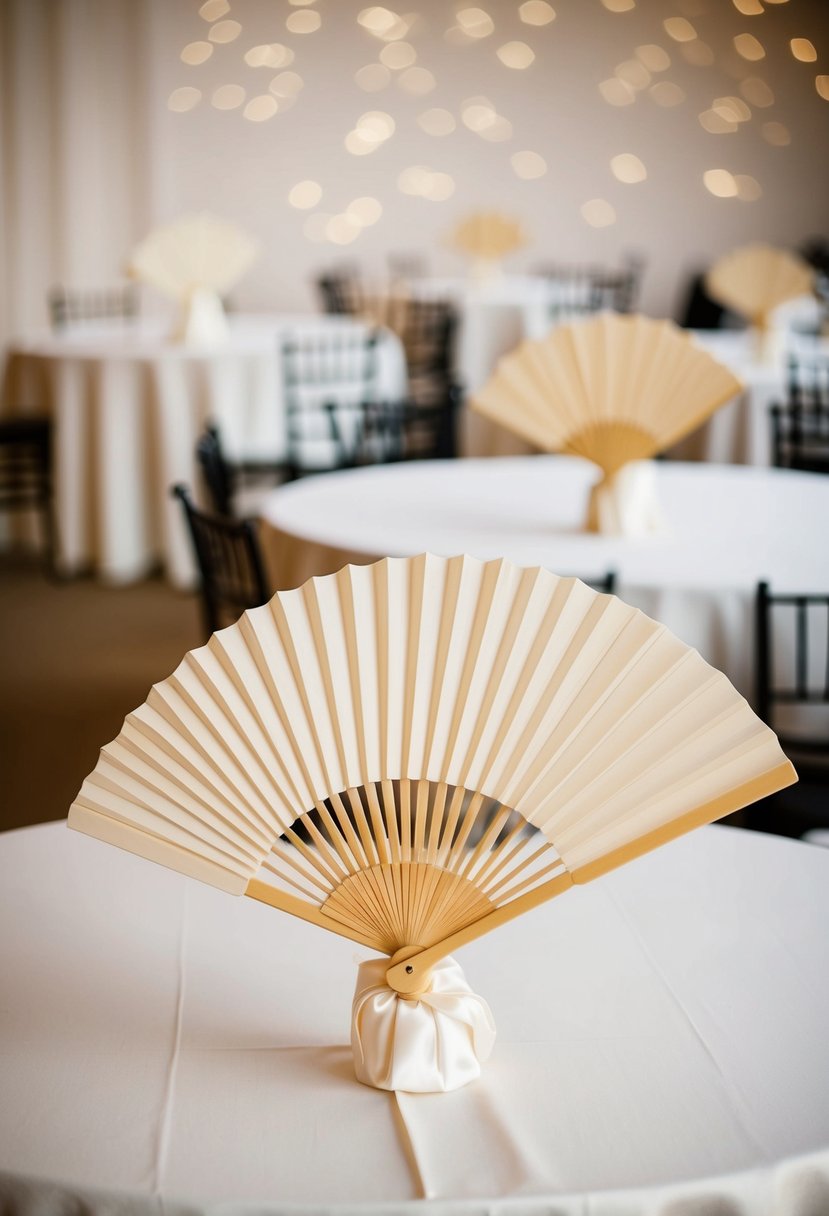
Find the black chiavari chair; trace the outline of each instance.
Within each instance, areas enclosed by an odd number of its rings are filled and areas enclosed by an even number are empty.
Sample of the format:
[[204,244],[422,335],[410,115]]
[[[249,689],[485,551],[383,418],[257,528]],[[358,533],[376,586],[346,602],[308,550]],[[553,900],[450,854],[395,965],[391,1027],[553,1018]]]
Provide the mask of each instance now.
[[407,365],[408,395],[410,402],[427,407],[439,406],[452,392],[457,396],[458,388],[454,376],[455,344],[459,318],[455,309],[447,300],[408,298],[402,303],[399,335],[403,344]]
[[53,510],[52,464],[52,424],[50,418],[35,416],[23,416],[0,420],[0,512],[38,511],[40,517],[46,563],[49,570],[53,570],[55,553],[55,528]]
[[235,621],[245,610],[265,604],[271,599],[254,523],[250,520],[237,520],[221,515],[201,511],[193,504],[187,487],[179,484],[173,487],[171,493],[181,502],[199,572],[203,617],[207,637],[220,628]]
[[235,486],[234,471],[225,458],[218,430],[215,426],[209,425],[197,441],[195,456],[212,509],[216,514],[228,517],[233,517],[233,498]]
[[808,472],[829,472],[829,359],[810,359],[792,358],[789,364],[788,397],[785,405],[770,406],[773,463],[775,467],[795,469]]
[[343,270],[320,275],[316,280],[316,286],[320,296],[324,313],[331,315],[347,315],[354,316],[361,315],[366,309],[366,293],[358,274],[354,271]]
[[322,472],[344,467],[343,443],[348,451],[352,448],[351,431],[359,422],[358,408],[378,399],[378,332],[343,329],[341,333],[329,333],[284,340],[282,344],[282,372],[286,415],[287,475],[290,480],[309,473]]
[[800,782],[756,804],[748,811],[748,827],[796,837],[816,828],[829,828],[829,593],[772,594],[767,582],[758,584],[755,603],[756,703],[758,715],[776,731],[782,747],[799,772]]
[[49,291],[47,299],[52,328],[57,330],[98,320],[133,320],[138,316],[139,299],[136,285],[129,283],[116,287],[85,290],[70,289],[63,286],[55,286]]

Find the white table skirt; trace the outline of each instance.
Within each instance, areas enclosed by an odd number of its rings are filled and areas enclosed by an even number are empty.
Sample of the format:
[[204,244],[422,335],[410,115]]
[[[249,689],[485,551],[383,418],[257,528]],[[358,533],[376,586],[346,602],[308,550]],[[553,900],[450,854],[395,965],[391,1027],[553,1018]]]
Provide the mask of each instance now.
[[253,901],[229,896],[67,830],[62,822],[0,835],[0,1018],[0,1209],[16,1216],[46,1216],[81,1195],[89,1213],[212,1212],[306,1212],[408,1211],[408,1201],[426,1196],[430,1212],[628,1216],[816,1216],[829,1210],[829,973],[825,927],[829,918],[829,850],[726,828],[706,828],[497,930],[459,954],[468,978],[494,1009],[499,1038],[481,1081],[449,1095],[396,1095],[362,1086],[354,1079],[347,1039],[356,962],[366,951]]
[[446,556],[463,553],[482,559],[504,557],[522,566],[541,565],[559,574],[594,579],[611,569],[617,572],[620,597],[662,622],[726,674],[744,695],[751,696],[753,681],[753,601],[757,581],[770,580],[773,592],[829,590],[829,554],[825,535],[829,511],[829,479],[815,474],[697,464],[656,463],[657,496],[670,528],[670,535],[637,540],[587,534],[583,530],[589,486],[599,473],[594,466],[573,457],[535,456],[397,465],[342,472],[276,489],[264,502],[262,536],[275,588],[297,587],[310,576],[333,572],[348,561],[364,563],[382,556],[408,556],[427,551]]
[[[88,325],[14,344],[9,352],[12,404],[20,408],[45,401],[55,420],[55,488],[59,568],[67,575],[90,567],[112,582],[127,582],[141,577],[161,561],[175,585],[192,585],[194,564],[179,505],[169,498],[169,486],[180,481],[193,485],[196,479],[195,442],[209,419],[217,423],[230,460],[278,461],[285,455],[285,421],[279,345],[287,338],[366,329],[362,323],[339,317],[231,317],[231,339],[221,348],[188,347],[168,341],[161,327],[152,323]],[[394,335],[385,330],[378,347],[378,384],[382,394],[397,398],[405,393],[406,375],[402,346]]]

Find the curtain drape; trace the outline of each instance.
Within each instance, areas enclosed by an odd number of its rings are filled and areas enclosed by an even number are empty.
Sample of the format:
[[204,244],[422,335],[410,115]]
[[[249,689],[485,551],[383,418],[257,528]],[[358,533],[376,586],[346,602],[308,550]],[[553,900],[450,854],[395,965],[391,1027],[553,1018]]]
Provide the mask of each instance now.
[[52,284],[104,287],[123,277],[124,258],[131,247],[145,233],[150,212],[149,108],[146,104],[150,6],[142,0],[1,0],[0,11],[0,341],[47,323],[46,294]]

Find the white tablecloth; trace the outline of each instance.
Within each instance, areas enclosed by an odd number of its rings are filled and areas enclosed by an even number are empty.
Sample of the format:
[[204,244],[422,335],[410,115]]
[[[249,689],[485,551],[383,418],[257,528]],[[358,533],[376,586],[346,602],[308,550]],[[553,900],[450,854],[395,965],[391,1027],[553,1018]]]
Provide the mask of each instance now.
[[664,462],[655,464],[658,495],[671,535],[638,540],[587,534],[583,529],[589,485],[599,476],[595,467],[575,457],[535,456],[394,465],[333,474],[279,488],[264,501],[262,533],[275,587],[297,586],[313,575],[333,572],[348,561],[364,562],[387,555],[406,556],[428,551],[446,556],[464,552],[481,559],[505,557],[519,565],[541,565],[559,574],[595,578],[612,568],[618,575],[618,594],[660,621],[723,671],[745,695],[751,695],[753,664],[752,603],[757,582],[767,578],[775,591],[829,590],[829,548],[825,542],[829,510],[829,478],[789,471]]
[[[347,1040],[358,947],[244,897],[236,899],[53,824],[0,835],[0,1209],[8,1216],[40,1216],[69,1209],[94,1214],[217,1211],[233,1213],[360,1211],[373,1202],[385,1213],[407,1210],[404,1202],[426,1195],[431,1212],[629,1216],[816,1216],[829,1212],[829,952],[829,850],[726,828],[703,829],[500,929],[459,953],[468,979],[492,1006],[500,1035],[481,1081],[449,1095],[396,1095],[362,1086],[354,1078]],[[133,1196],[116,1205],[107,1190]]]
[[[347,318],[265,316],[231,317],[231,337],[224,347],[206,349],[171,343],[161,326],[153,323],[90,325],[14,343],[9,352],[10,400],[15,409],[46,402],[56,423],[55,486],[59,568],[66,574],[91,567],[111,581],[126,582],[140,577],[161,560],[176,585],[192,584],[195,570],[179,504],[169,499],[169,486],[178,481],[195,484],[194,443],[208,419],[217,422],[229,459],[279,460],[285,454],[285,424],[279,348],[283,339],[366,328]],[[396,398],[405,392],[405,359],[398,338],[385,331],[378,347],[378,382],[381,393]]]

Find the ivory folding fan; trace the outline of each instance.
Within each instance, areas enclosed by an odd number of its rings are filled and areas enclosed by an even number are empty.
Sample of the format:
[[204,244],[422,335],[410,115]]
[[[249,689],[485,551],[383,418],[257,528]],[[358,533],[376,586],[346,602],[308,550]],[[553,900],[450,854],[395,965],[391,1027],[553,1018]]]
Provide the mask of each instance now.
[[663,529],[646,466],[639,464],[696,428],[743,387],[738,379],[671,322],[608,313],[552,328],[542,340],[526,341],[499,362],[495,373],[471,401],[474,409],[546,451],[579,455],[598,465],[604,475],[591,491],[586,524],[588,530],[633,536]]
[[773,354],[769,341],[772,314],[775,309],[790,300],[813,293],[814,271],[802,258],[787,251],[760,243],[740,247],[719,259],[706,275],[706,287],[714,299],[748,319],[758,332],[761,356]]
[[119,736],[105,747],[70,810],[68,825],[236,895],[245,894],[388,956],[362,965],[352,1028],[357,1077],[381,1088],[451,1089],[477,1075],[495,1032],[485,1003],[471,992],[450,952],[551,898],[797,779],[776,738],[723,676],[663,627],[614,597],[598,594],[577,580],[494,561],[424,556],[346,568],[276,596],[190,653],[126,720]]
[[131,255],[128,268],[133,277],[146,282],[180,304],[181,312],[175,337],[188,344],[219,344],[227,338],[228,328],[221,297],[232,288],[252,264],[257,251],[257,244],[236,225],[204,213],[187,216],[151,232]]

